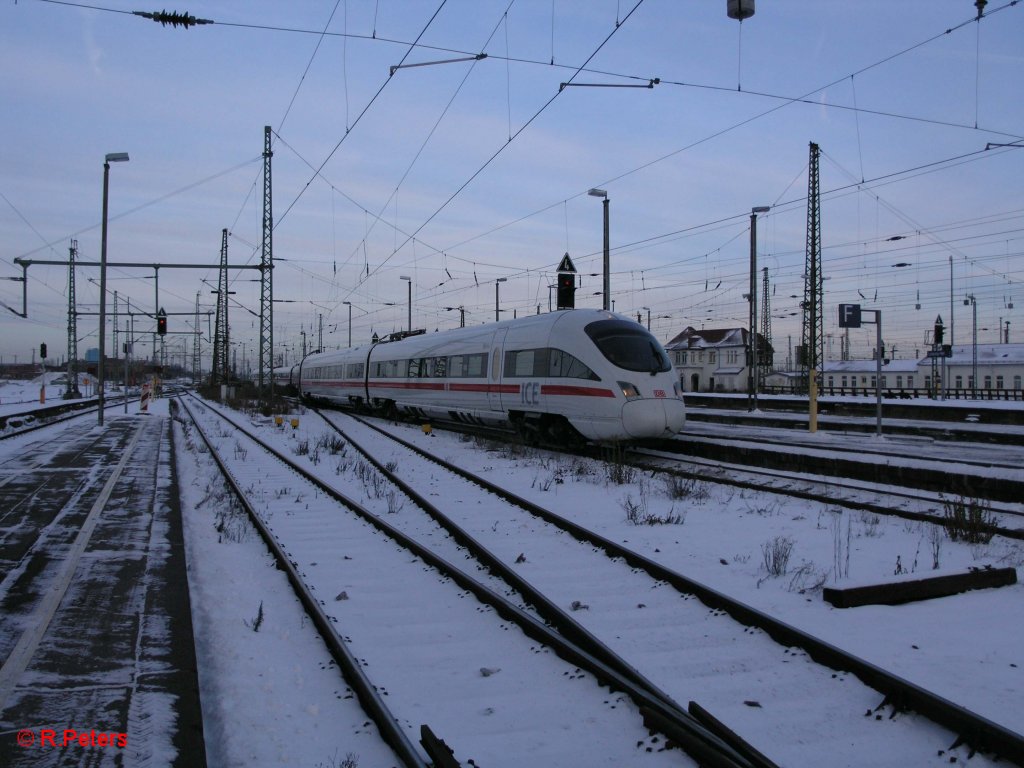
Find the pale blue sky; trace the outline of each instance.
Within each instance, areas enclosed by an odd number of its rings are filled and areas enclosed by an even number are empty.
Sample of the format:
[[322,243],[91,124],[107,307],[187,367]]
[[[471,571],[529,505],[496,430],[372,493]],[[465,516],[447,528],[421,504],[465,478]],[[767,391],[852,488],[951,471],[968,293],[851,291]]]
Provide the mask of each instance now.
[[[400,275],[413,277],[413,326],[431,329],[456,326],[461,305],[469,323],[494,322],[495,279],[501,277],[502,316],[546,310],[555,267],[567,250],[583,276],[577,306],[601,306],[601,202],[586,191],[603,187],[611,199],[612,295],[618,312],[652,314],[652,329],[664,342],[684,327],[746,326],[750,208],[776,206],[759,220],[759,265],[768,267],[778,364],[799,340],[805,239],[808,143],[821,145],[822,230],[826,334],[836,334],[835,305],[850,301],[883,310],[887,342],[901,357],[923,352],[925,331],[950,308],[949,256],[953,256],[956,342],[967,341],[972,317],[962,295],[977,296],[980,340],[995,342],[999,323],[1010,320],[1010,341],[1021,339],[1024,150],[983,148],[1024,137],[1024,6],[991,1],[979,23],[971,0],[760,1],[755,16],[741,24],[726,17],[726,0],[618,0],[223,2],[176,7],[217,24],[177,30],[129,14],[139,6],[112,0],[101,10],[30,0],[0,7],[0,99],[6,115],[0,129],[0,277],[20,277],[14,258],[65,260],[73,237],[82,260],[99,260],[103,157],[107,152],[129,152],[131,161],[111,166],[108,256],[111,261],[215,264],[226,227],[232,264],[255,263],[261,235],[263,125],[274,127],[275,297],[275,341],[292,357],[323,314],[325,347],[347,343],[348,300],[353,303],[353,341],[405,327],[407,288]],[[25,361],[41,341],[59,356],[66,342],[66,268],[37,265],[29,269],[29,319],[0,315],[0,355]],[[160,304],[170,313],[212,308],[215,271],[160,270]],[[254,357],[259,293],[252,272],[238,272],[231,315],[232,337]],[[154,309],[153,271],[110,269],[108,286],[144,312]],[[98,269],[81,268],[76,282],[80,311],[96,310]],[[488,59],[400,70],[389,78],[391,65],[455,58],[478,51]],[[21,310],[21,283],[0,279],[0,303]],[[80,351],[97,345],[96,317],[79,318]],[[869,355],[874,330],[853,334],[853,353]],[[562,82],[643,85],[660,77],[655,88],[566,87]],[[189,329],[192,319],[172,316],[171,331]],[[192,338],[170,336],[176,349]]]

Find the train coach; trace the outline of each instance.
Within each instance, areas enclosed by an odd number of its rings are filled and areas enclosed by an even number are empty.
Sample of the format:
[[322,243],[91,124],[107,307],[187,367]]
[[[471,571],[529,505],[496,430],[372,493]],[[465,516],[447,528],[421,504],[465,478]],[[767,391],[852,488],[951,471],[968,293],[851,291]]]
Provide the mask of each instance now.
[[596,442],[625,441],[674,435],[682,429],[686,417],[681,389],[665,350],[649,331],[629,318],[596,309],[574,309],[449,331],[408,335],[403,338],[340,351],[309,355],[293,373],[302,397],[373,410],[396,416],[513,427],[529,439],[566,443],[580,438]]

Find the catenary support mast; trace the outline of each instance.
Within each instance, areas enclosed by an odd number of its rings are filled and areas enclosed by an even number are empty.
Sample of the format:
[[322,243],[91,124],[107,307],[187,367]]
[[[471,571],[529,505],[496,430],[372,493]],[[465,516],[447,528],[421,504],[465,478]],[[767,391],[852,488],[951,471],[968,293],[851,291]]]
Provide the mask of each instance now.
[[260,339],[259,366],[259,388],[261,396],[273,398],[273,290],[272,283],[273,255],[272,238],[273,222],[272,209],[271,138],[272,132],[270,126],[265,126],[264,143],[264,169],[261,274]]
[[820,147],[811,141],[808,174],[807,223],[802,335],[802,356],[801,367],[810,398],[809,429],[813,432],[817,430],[817,415],[816,408],[818,371],[823,362],[822,347],[823,343],[821,247],[819,164]]
[[75,263],[78,247],[77,240],[72,240],[69,251],[68,276],[68,297],[67,344],[67,384],[64,399],[80,398],[81,394],[78,387],[77,368],[78,353],[77,348],[77,324],[75,282]]

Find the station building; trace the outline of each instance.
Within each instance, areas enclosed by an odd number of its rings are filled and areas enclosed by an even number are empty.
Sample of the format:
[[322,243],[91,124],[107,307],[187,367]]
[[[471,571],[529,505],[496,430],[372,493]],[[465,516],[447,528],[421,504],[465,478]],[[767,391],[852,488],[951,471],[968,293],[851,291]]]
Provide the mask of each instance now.
[[[945,359],[945,378],[949,387],[943,385],[943,360],[926,357],[906,359],[883,360],[881,386],[890,397],[929,397],[944,388],[950,397],[969,399],[1024,399],[1024,343],[953,345],[951,357]],[[687,327],[665,345],[684,392],[747,392],[749,375],[747,352],[750,336],[746,328],[702,329]],[[873,359],[825,361],[820,387],[823,394],[874,394],[877,363]],[[799,391],[804,385],[799,371],[778,370],[773,366],[774,349],[757,333],[761,391],[779,393]]]

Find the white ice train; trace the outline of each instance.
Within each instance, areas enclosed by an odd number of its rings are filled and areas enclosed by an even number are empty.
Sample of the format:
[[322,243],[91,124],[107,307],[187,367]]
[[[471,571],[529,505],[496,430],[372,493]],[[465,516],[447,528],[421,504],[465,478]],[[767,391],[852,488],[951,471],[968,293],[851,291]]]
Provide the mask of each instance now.
[[674,435],[682,429],[686,417],[681,389],[665,350],[650,332],[634,320],[602,310],[575,309],[441,332],[419,334],[350,349],[309,355],[291,373],[301,396],[416,418],[514,427],[529,438],[565,443],[579,437],[595,442],[624,441]]

